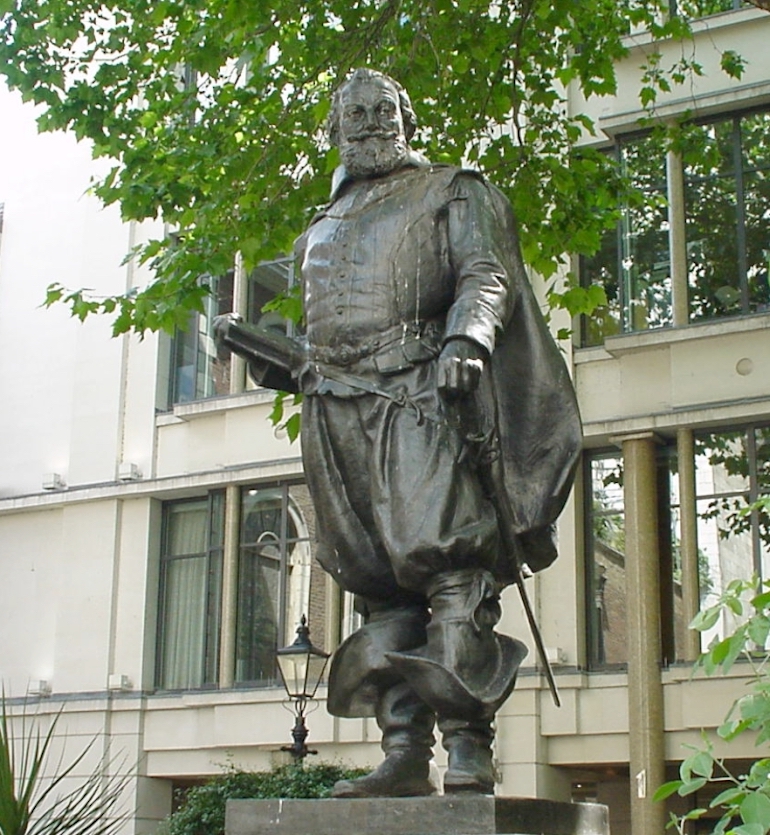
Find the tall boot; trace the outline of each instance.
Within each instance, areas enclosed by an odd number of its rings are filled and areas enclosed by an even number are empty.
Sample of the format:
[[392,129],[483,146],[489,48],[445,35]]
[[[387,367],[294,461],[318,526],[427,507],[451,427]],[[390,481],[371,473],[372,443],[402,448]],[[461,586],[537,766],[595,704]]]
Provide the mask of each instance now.
[[518,669],[527,652],[526,646],[515,639],[496,633],[493,628],[500,619],[499,588],[491,573],[484,570],[465,569],[436,575],[427,591],[433,616],[426,630],[427,640],[425,645],[416,649],[385,653],[386,657],[398,672],[439,716],[470,721],[491,720],[497,710],[513,689]]
[[336,782],[331,796],[341,798],[392,797],[423,796],[433,794],[436,790],[429,780],[429,762],[432,756],[432,747],[435,741],[432,732],[435,721],[434,713],[407,684],[402,682],[385,690],[377,704],[376,720],[383,733],[382,743],[385,759],[376,769],[364,777]]
[[447,794],[465,792],[488,794],[494,794],[495,775],[491,747],[494,736],[494,732],[489,721],[468,721],[448,719],[439,719],[439,727],[442,733],[442,744],[448,754],[448,767],[444,777],[444,790]]

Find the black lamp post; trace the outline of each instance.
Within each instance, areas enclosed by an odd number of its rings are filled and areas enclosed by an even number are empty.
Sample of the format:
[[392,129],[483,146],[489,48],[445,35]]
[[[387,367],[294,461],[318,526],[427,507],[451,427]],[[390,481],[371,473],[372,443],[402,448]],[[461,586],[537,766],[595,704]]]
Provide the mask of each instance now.
[[313,646],[310,640],[306,617],[303,615],[296,631],[297,637],[290,646],[277,650],[276,657],[283,684],[292,706],[296,721],[292,730],[293,746],[283,746],[281,750],[290,752],[295,759],[301,762],[308,753],[318,753],[307,748],[306,741],[308,730],[305,724],[308,703],[312,701],[323,675],[330,654]]

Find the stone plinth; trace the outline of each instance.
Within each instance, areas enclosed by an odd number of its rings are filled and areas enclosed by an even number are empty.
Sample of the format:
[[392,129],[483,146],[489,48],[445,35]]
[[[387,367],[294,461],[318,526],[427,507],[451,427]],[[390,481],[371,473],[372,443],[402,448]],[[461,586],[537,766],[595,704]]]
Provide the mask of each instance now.
[[446,797],[303,800],[232,800],[227,803],[226,835],[610,835],[607,807],[596,804],[573,804],[545,800],[500,798],[473,795],[461,796]]

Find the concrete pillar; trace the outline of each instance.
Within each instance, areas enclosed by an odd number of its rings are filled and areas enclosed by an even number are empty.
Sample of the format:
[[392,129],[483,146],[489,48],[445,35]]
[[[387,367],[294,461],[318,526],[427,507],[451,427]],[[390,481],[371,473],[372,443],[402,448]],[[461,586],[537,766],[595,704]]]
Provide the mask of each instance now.
[[622,437],[624,468],[624,488],[626,555],[629,731],[632,835],[660,835],[665,831],[666,815],[664,804],[652,802],[654,791],[665,781],[664,718],[663,694],[660,670],[661,653],[659,555],[656,473],[656,439],[651,432]]
[[237,610],[240,508],[240,488],[235,485],[230,485],[226,488],[225,499],[224,540],[223,545],[222,612],[219,669],[219,688],[229,688],[233,686],[235,673],[235,649],[237,622]]
[[[679,481],[680,507],[680,543],[683,616],[687,624],[697,615],[700,605],[697,535],[697,517],[694,448],[694,443],[692,430],[684,428],[677,431],[677,454]],[[679,655],[683,660],[694,661],[700,653],[700,645],[699,632],[687,629],[685,643]]]
[[672,289],[672,306],[673,324],[677,327],[687,326],[689,319],[689,302],[686,245],[684,182],[682,157],[678,151],[671,150],[667,151],[667,186],[670,262]]

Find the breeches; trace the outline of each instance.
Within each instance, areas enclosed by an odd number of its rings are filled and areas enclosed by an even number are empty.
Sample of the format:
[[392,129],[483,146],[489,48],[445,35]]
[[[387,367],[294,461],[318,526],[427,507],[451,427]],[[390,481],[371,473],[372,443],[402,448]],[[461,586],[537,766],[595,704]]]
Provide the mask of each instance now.
[[371,392],[346,398],[328,394],[311,394],[304,399],[302,441],[306,477],[315,507],[319,561],[343,589],[362,597],[372,608],[408,605],[423,599],[428,582],[439,572],[494,566],[498,548],[498,532],[495,511],[483,492],[470,460],[461,460],[462,440],[435,385],[436,362],[424,362],[380,384],[409,396],[405,406]]

